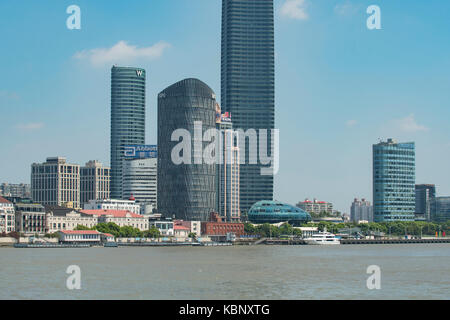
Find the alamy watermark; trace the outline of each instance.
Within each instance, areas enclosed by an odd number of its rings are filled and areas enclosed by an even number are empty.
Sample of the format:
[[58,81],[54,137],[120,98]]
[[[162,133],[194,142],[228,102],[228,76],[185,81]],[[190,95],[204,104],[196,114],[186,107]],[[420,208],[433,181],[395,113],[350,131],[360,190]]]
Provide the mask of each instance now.
[[[171,136],[171,141],[180,142],[172,148],[171,159],[173,163],[177,165],[186,164],[224,164],[224,143],[228,145],[229,142],[223,142],[226,135],[231,137],[233,147],[239,149],[239,164],[258,164],[264,166],[260,170],[260,175],[274,175],[278,173],[279,167],[279,129],[271,129],[269,135],[269,130],[265,129],[249,129],[245,131],[242,129],[231,129],[221,130],[214,128],[208,129],[203,132],[202,121],[194,121],[194,136],[192,137],[191,132],[182,128],[174,130]],[[248,163],[246,163],[246,158],[245,153],[247,140],[249,141],[248,146]],[[203,149],[204,142],[209,144]]]
[[81,270],[79,266],[75,265],[71,265],[66,269],[66,273],[70,275],[67,279],[66,281],[66,285],[67,289],[72,290],[80,290],[81,288]]
[[371,274],[368,278],[366,282],[366,285],[369,290],[377,289],[377,290],[381,289],[381,268],[377,265],[371,265],[366,269],[367,274]]

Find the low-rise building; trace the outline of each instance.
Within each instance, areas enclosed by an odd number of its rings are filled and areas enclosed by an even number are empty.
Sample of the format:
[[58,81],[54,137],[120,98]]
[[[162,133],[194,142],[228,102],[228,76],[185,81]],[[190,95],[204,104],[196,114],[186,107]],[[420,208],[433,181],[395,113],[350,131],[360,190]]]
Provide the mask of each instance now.
[[65,243],[91,244],[101,244],[101,235],[103,234],[95,230],[76,230],[78,231],[70,230],[65,230],[61,231],[58,231],[59,238],[60,242]]
[[0,196],[0,234],[3,233],[9,233],[15,231],[15,212],[13,203],[4,198]]
[[150,220],[150,227],[155,226],[160,232],[161,236],[165,236],[169,237],[170,236],[174,236],[174,223],[173,221],[165,220]]
[[176,225],[183,226],[189,229],[190,231],[190,233],[193,233],[197,236],[195,237],[200,237],[201,235],[201,221],[190,221],[178,220],[174,220],[174,224]]
[[244,223],[238,223],[224,222],[218,213],[211,213],[210,218],[211,221],[205,222],[201,222],[201,234],[207,236],[225,236],[229,233],[234,233],[238,237],[244,234]]
[[331,214],[333,213],[333,204],[329,202],[323,201],[317,201],[319,200],[315,199],[312,201],[308,199],[304,199],[306,200],[302,202],[299,202],[296,206],[300,208],[309,213],[318,214],[324,213]]
[[149,229],[149,220],[142,215],[136,214],[132,212],[125,210],[80,210],[80,212],[88,215],[97,216],[98,223],[107,223],[111,222],[116,224],[121,227],[128,226],[139,229],[141,231],[145,231]]
[[45,208],[41,204],[29,203],[17,203],[15,206],[15,215],[16,231],[22,233],[26,235],[35,235],[33,234],[43,235],[47,233],[46,218]]
[[190,232],[190,228],[180,225],[175,225],[174,228],[174,236],[177,238],[184,240],[188,238]]
[[135,200],[127,200],[105,199],[98,200],[91,200],[83,206],[84,210],[124,210],[129,211],[136,214],[140,214],[141,208],[139,204],[137,204]]
[[53,233],[58,231],[67,230],[74,230],[78,226],[83,226],[91,228],[98,224],[98,216],[85,214],[76,210],[62,207],[58,206],[45,206],[46,215],[47,233]]

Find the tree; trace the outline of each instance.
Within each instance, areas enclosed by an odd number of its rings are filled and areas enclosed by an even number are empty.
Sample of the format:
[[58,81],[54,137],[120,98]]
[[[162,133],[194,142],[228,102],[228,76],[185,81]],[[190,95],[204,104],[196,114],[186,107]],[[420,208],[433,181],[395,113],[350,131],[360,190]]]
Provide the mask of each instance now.
[[159,229],[157,229],[153,224],[149,230],[145,231],[144,232],[144,237],[155,238],[159,238],[161,235]]

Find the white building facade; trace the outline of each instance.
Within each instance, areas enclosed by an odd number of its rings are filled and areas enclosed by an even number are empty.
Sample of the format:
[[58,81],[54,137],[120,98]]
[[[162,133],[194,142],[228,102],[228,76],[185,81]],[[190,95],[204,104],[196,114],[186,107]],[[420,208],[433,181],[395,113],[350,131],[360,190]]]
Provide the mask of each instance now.
[[0,234],[3,233],[7,233],[14,232],[15,230],[15,211],[13,203],[12,203],[6,199],[0,196]]
[[360,200],[356,198],[355,197],[354,201],[351,206],[351,211],[350,218],[352,222],[354,222],[358,223],[360,221],[374,222],[373,210],[373,207],[370,202],[365,199],[364,198]]
[[135,198],[136,202],[144,204],[151,204],[154,208],[157,207],[157,158],[146,158],[142,159],[123,159],[122,176],[122,199],[127,199],[131,197]]
[[91,200],[83,206],[84,210],[122,210],[129,211],[138,215],[141,211],[141,205],[137,204],[135,200],[124,200],[108,199],[103,200]]

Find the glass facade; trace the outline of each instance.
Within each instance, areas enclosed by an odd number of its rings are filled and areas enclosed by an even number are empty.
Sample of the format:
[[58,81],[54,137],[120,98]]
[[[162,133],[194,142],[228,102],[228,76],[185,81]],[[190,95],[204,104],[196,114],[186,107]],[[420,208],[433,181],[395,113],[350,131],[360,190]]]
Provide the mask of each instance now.
[[113,66],[111,70],[111,170],[110,193],[112,199],[120,199],[122,196],[122,165],[124,157],[125,145],[141,144],[145,144],[145,91],[146,75],[145,70],[138,68]]
[[429,184],[421,184],[415,186],[415,214],[423,217],[427,221],[431,221],[431,209],[430,207],[432,199],[436,197],[436,189],[435,185]]
[[398,143],[389,138],[386,142],[381,142],[373,146],[373,192],[374,222],[393,221],[413,221],[415,209],[415,145],[413,142],[407,143]]
[[294,206],[276,201],[264,201],[264,200],[256,203],[252,206],[248,212],[248,218],[250,222],[255,223],[274,223],[287,222],[293,225],[299,225],[307,222],[311,220],[310,214],[303,210]]
[[[221,104],[225,112],[230,112],[233,119],[234,129],[241,129],[245,131],[249,129],[274,129],[274,87],[275,83],[274,48],[274,11],[273,0],[222,0],[222,35],[221,78]],[[245,157],[245,164],[240,165],[240,206],[242,212],[247,211],[256,201],[273,198],[273,176],[261,175],[261,164],[249,164],[249,150],[247,141],[245,150],[241,150],[241,157]],[[266,150],[271,150],[269,142]],[[271,136],[269,130],[268,135],[270,142]]]
[[450,220],[450,197],[436,197],[431,200],[431,205],[432,221],[435,222],[446,222]]
[[[202,137],[205,131],[216,128],[216,102],[214,92],[204,83],[196,79],[185,79],[163,90],[158,97],[158,183],[157,187],[158,193],[158,211],[167,217],[180,219],[188,221],[207,221],[209,216],[216,208],[216,163],[207,164],[203,161],[202,152],[210,142],[202,142],[201,137],[196,136],[194,130],[194,122],[199,121],[202,127]],[[190,152],[191,163],[174,164],[171,156],[173,148],[180,144],[182,139],[173,142],[171,138],[176,129],[186,129],[190,134],[191,140],[187,142],[191,150],[184,149],[176,154],[185,157],[184,152]],[[200,145],[203,150],[197,150],[196,145]]]

